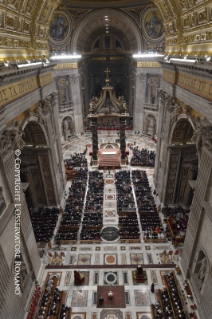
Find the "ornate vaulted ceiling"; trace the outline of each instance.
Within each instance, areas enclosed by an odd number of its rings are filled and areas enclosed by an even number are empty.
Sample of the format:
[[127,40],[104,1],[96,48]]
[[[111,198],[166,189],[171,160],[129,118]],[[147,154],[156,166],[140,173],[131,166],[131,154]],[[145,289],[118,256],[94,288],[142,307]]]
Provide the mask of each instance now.
[[112,8],[112,7],[119,8],[124,7],[139,6],[149,4],[153,2],[150,0],[109,0],[105,1],[99,0],[94,1],[92,0],[77,0],[73,1],[69,0],[63,0],[61,5],[65,5],[74,8],[87,8],[92,9],[109,7]]
[[123,12],[115,9],[107,9],[107,11],[102,9],[93,11],[85,16],[77,26],[74,31],[73,35],[72,46],[73,50],[82,53],[87,51],[85,50],[91,50],[91,46],[94,40],[100,35],[105,33],[107,27],[110,34],[116,35],[118,39],[120,39],[124,47],[126,53],[128,49],[131,53],[141,51],[141,34],[139,28],[133,20]]
[[[0,61],[13,60],[30,58],[37,58],[49,53],[48,37],[49,33],[49,28],[53,20],[53,16],[56,9],[62,3],[65,10],[72,8],[76,10],[81,10],[86,9],[89,14],[97,9],[108,7],[121,12],[128,10],[128,17],[136,20],[131,14],[129,5],[134,10],[140,6],[151,5],[149,0],[109,0],[105,1],[79,0],[43,0],[0,0]],[[212,0],[152,0],[152,2],[159,10],[164,27],[166,38],[166,53],[171,54],[184,54],[204,56],[212,54]],[[133,29],[124,29],[127,41],[130,39],[132,43],[131,47],[135,50],[139,48],[138,39],[136,35],[136,29],[140,27],[138,22],[133,35]],[[125,23],[125,18],[118,18],[116,31],[121,34],[121,29]],[[84,30],[79,38],[78,46],[84,40],[85,36]],[[98,18],[91,27],[91,31],[95,23],[98,29]],[[75,25],[71,33],[75,33]],[[115,22],[112,18],[113,23],[112,27],[114,27]],[[92,33],[88,32],[88,36]]]

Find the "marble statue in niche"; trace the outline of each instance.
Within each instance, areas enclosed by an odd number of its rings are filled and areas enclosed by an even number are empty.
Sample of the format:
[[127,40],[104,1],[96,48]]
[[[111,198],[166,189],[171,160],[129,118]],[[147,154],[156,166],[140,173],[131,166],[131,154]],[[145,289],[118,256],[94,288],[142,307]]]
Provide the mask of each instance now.
[[61,104],[63,105],[69,102],[70,101],[69,84],[68,79],[66,78],[60,78],[57,83],[59,95],[59,102],[61,106]]
[[62,128],[64,139],[65,140],[67,140],[68,134],[68,122],[67,121],[63,121],[62,124]]
[[67,140],[68,137],[72,132],[73,125],[71,124],[73,123],[71,117],[65,117],[62,122],[62,131],[64,138],[64,140]]
[[150,76],[148,80],[147,93],[147,103],[152,104],[157,104],[158,96],[157,90],[158,90],[160,80],[159,79],[157,76]]
[[199,254],[195,269],[195,273],[196,281],[201,290],[205,277],[207,269],[207,260],[205,254],[201,251],[200,250]]
[[152,138],[155,134],[156,130],[156,122],[154,116],[150,115],[148,115],[146,116],[148,121],[149,121],[149,125],[148,127],[147,134],[151,135]]
[[4,188],[0,187],[0,216],[2,214],[6,206],[5,200],[3,194],[3,189]]

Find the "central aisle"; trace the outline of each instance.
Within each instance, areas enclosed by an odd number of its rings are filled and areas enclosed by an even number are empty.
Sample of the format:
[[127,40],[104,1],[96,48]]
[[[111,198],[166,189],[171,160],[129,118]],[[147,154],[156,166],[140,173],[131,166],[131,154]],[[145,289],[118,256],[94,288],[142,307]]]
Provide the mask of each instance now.
[[115,179],[115,175],[114,171],[109,171],[108,173],[104,173],[104,184],[105,182],[104,189],[104,193],[103,212],[103,227],[111,225],[116,226],[118,226],[118,219],[116,200],[116,194]]

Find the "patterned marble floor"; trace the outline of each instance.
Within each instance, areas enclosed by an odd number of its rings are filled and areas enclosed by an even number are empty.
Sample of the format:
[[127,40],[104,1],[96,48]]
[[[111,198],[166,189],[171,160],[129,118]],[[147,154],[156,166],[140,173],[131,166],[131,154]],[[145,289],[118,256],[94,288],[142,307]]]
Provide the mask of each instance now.
[[[153,281],[155,284],[155,289],[163,289],[163,279],[162,275],[169,270],[165,266],[166,262],[178,264],[181,256],[165,259],[169,251],[176,252],[170,242],[159,244],[145,244],[143,240],[139,244],[121,244],[120,242],[95,244],[91,245],[80,244],[72,245],[62,245],[61,250],[54,256],[54,251],[45,251],[42,258],[45,264],[52,264],[43,272],[43,283],[48,273],[58,276],[58,288],[67,291],[67,305],[72,307],[72,319],[153,319],[150,312],[150,305],[156,302],[155,294],[150,292],[150,286]],[[124,285],[126,302],[126,308],[116,309],[102,309],[96,307],[97,301],[97,285]],[[114,183],[105,183],[104,190],[104,203],[103,222],[104,226],[113,225],[118,225],[118,218],[116,208],[116,191]],[[91,149],[91,134],[70,138],[69,141],[62,142],[62,147],[64,158],[68,158],[72,154],[76,152],[83,152],[85,148]],[[156,150],[156,145],[151,139],[136,135],[126,132],[126,143],[150,150]],[[147,281],[143,284],[136,284],[133,278],[133,272],[138,264],[148,265],[146,269]],[[117,138],[117,133],[108,133],[100,132],[99,137],[99,143],[114,142]],[[79,270],[85,277],[85,281],[83,285],[79,286],[74,285],[74,269]],[[146,169],[150,184],[152,184],[154,169],[146,167],[141,169]],[[114,180],[114,175],[104,172],[104,180]],[[180,290],[182,290],[183,278],[178,275]],[[58,265],[57,269],[53,268],[55,256],[57,257],[55,264]],[[185,298],[185,305],[192,302]],[[127,169],[136,169],[138,168],[128,166]],[[90,157],[87,151],[87,157],[89,163]],[[129,159],[133,156],[130,150]],[[53,255],[53,257],[49,256],[49,253]],[[163,254],[166,250],[167,254]],[[94,169],[89,166],[89,169]]]

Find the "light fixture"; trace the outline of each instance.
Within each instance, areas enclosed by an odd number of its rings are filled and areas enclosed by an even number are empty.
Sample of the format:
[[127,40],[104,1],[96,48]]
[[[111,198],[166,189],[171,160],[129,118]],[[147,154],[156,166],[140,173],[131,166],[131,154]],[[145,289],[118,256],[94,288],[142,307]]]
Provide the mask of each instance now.
[[172,58],[171,57],[170,62],[176,62],[191,63],[196,63],[197,61],[198,60],[190,59],[186,59],[186,61],[183,61],[183,59],[177,58]]
[[34,66],[42,65],[42,62],[37,62],[33,63],[21,64],[17,64],[17,67],[20,68]]
[[145,58],[148,57],[146,58],[151,57],[164,57],[164,55],[156,53],[145,53],[143,54],[135,54],[134,53],[133,58]]
[[207,57],[206,60],[206,61],[210,62],[208,61],[211,61],[211,57]]
[[73,59],[79,59],[83,56],[79,55],[77,55],[76,53],[72,55],[63,55],[53,56],[49,59],[52,60],[58,60]]

